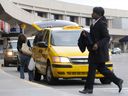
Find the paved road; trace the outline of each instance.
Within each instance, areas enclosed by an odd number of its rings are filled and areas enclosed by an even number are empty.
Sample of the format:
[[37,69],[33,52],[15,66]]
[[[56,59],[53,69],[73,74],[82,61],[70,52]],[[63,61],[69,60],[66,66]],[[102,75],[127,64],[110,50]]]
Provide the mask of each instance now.
[[[112,55],[112,58],[111,58],[114,64],[114,71],[116,75],[124,79],[123,89],[121,93],[119,95],[117,86],[112,83],[111,85],[101,85],[99,80],[96,79],[95,82],[95,86],[94,84],[95,89],[94,90],[94,94],[90,96],[103,96],[104,93],[104,96],[128,96],[128,74],[127,76],[128,72],[128,54],[118,54],[116,55]],[[84,81],[78,80],[62,80],[57,83],[59,84],[53,85],[47,85],[43,80],[37,83],[48,86],[60,91],[63,91],[69,93],[80,96],[86,96],[84,95],[79,93],[78,91],[83,89],[84,83]],[[17,72],[15,67],[3,67],[2,69],[6,72],[15,76],[19,77],[19,73]],[[26,80],[28,77],[26,72],[26,74]]]

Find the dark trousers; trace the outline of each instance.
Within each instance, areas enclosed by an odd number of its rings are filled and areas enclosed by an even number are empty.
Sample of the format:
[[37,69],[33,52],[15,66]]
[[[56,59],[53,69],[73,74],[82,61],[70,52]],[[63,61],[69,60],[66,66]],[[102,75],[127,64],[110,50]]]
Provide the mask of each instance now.
[[20,78],[23,79],[25,78],[24,71],[26,65],[27,67],[30,61],[30,58],[32,57],[28,56],[27,56],[23,54],[19,54],[20,66]]
[[107,78],[111,80],[111,81],[117,85],[118,84],[120,79],[117,77],[116,76],[114,73],[105,66],[105,62],[101,63],[94,63],[96,64],[92,63],[89,63],[89,70],[86,82],[84,88],[87,89],[93,89],[93,86],[95,77],[96,69]]

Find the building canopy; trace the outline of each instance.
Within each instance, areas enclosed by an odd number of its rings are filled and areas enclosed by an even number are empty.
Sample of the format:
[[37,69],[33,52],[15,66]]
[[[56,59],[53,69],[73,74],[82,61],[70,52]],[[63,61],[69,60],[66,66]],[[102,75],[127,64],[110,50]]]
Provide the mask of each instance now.
[[[28,24],[30,24],[30,26],[33,22],[38,21],[44,19],[38,16],[35,16],[35,15],[28,12],[18,7],[12,2],[8,0],[0,0],[0,19],[1,19],[8,22],[10,21],[10,23],[14,22],[22,22]],[[12,19],[12,22],[11,21]]]
[[128,42],[128,36],[126,36],[122,38],[118,41],[121,42]]
[[0,0],[0,19],[10,24],[11,26],[12,27],[13,27],[18,24],[20,25],[22,24],[26,24],[27,28],[25,30],[26,32],[24,33],[28,33],[34,30],[35,29],[31,26],[33,22],[41,20],[42,20],[44,19],[38,16],[35,16],[35,15],[28,12],[22,9],[12,2],[8,0]]

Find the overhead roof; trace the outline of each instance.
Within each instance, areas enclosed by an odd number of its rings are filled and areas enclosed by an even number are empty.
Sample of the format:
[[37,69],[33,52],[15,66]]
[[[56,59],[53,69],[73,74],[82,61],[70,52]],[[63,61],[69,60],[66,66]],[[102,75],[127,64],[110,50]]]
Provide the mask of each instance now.
[[121,42],[128,42],[128,36],[126,36],[122,38],[118,41]]
[[33,33],[35,29],[31,26],[33,22],[41,20],[42,20],[44,19],[40,17],[30,13],[24,10],[17,6],[12,2],[8,0],[0,0],[0,19],[6,21],[4,22],[8,22],[11,26],[15,26],[17,24],[26,24],[27,28],[26,26],[25,33],[28,34],[33,34]]
[[31,24],[30,25],[34,22],[37,21],[42,20],[42,18],[38,16],[36,16],[18,7],[13,3],[11,1],[7,0],[0,0],[0,19],[1,19],[12,24],[16,22],[16,23],[19,22],[23,22],[27,24]]

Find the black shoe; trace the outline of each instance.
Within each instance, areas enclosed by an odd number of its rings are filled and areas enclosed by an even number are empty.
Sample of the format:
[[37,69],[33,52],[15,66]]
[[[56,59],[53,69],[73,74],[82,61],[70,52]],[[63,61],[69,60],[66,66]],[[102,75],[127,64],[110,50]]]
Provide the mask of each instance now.
[[120,80],[117,86],[118,86],[119,90],[119,94],[121,92],[122,88],[123,80],[121,78]]
[[93,90],[91,89],[85,89],[81,91],[78,91],[81,93],[86,94],[89,93],[87,94],[92,94],[93,92]]

